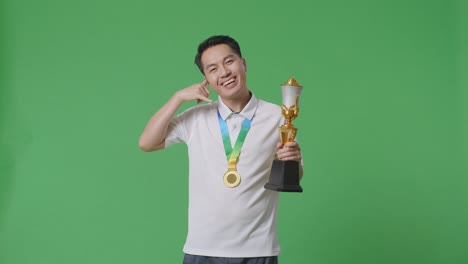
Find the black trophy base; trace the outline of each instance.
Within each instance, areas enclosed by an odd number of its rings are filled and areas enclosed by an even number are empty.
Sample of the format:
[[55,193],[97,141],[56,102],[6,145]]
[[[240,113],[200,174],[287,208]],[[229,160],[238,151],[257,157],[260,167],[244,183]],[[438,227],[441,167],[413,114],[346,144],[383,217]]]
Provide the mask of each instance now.
[[270,176],[269,181],[264,187],[264,188],[275,191],[282,192],[303,192],[302,188],[299,184],[299,162],[295,161],[283,161],[274,159]]

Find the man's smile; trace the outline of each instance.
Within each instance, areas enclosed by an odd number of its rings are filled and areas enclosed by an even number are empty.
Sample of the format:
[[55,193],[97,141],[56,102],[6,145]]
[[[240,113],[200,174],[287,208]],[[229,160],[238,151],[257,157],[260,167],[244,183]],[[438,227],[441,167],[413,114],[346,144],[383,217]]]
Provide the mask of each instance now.
[[223,86],[227,88],[230,88],[231,84],[232,84],[236,81],[236,77],[233,77],[227,80],[220,84]]

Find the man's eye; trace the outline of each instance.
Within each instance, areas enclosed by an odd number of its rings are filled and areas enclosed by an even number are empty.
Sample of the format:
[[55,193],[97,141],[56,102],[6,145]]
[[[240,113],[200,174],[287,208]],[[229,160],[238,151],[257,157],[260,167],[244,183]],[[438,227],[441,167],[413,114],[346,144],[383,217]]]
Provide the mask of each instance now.
[[212,68],[208,71],[211,73],[216,71],[216,68]]
[[234,60],[230,60],[226,61],[227,64],[231,64],[233,61]]

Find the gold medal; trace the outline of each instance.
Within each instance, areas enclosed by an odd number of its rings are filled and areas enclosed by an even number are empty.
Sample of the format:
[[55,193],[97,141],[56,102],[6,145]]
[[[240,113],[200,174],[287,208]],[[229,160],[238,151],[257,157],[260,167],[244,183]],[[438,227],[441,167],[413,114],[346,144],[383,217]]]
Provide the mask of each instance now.
[[241,178],[239,173],[235,170],[228,170],[224,175],[224,183],[227,187],[232,188],[236,187],[240,184]]
[[240,184],[241,180],[240,174],[236,171],[236,166],[240,153],[243,144],[251,125],[251,119],[245,118],[243,122],[242,121],[242,126],[235,143],[233,147],[230,140],[229,131],[227,125],[226,120],[223,119],[218,110],[218,118],[225,151],[226,157],[228,161],[228,171],[225,173],[223,178],[225,186],[232,188],[236,187]]

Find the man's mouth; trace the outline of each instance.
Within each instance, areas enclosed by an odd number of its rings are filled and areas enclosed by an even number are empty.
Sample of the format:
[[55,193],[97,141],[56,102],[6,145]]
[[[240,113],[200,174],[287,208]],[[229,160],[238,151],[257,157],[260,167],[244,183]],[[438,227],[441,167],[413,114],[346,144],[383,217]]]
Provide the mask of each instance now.
[[231,78],[227,80],[221,84],[222,86],[227,87],[231,85],[231,84],[235,82],[236,78],[234,77],[232,78]]

